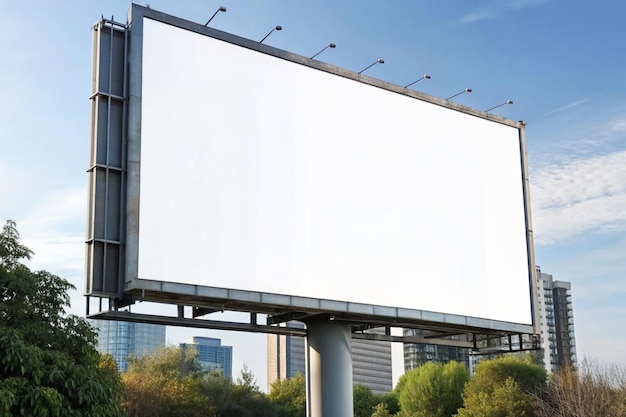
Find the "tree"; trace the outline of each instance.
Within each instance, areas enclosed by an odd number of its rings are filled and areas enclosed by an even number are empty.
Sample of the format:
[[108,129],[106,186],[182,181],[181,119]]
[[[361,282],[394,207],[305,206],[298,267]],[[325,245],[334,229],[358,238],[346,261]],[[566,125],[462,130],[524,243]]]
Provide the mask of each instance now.
[[375,397],[377,405],[384,404],[387,411],[389,413],[392,415],[397,414],[400,410],[400,405],[397,397],[395,391],[387,393],[383,394],[380,394]]
[[7,221],[0,235],[0,416],[96,416],[111,417],[124,416],[121,407],[121,386],[118,373],[113,372],[110,363],[111,358],[101,356],[96,349],[96,335],[93,329],[84,319],[65,313],[65,308],[70,306],[68,291],[76,288],[67,281],[46,271],[31,272],[22,262],[31,258],[32,252],[20,242],[20,237],[14,222]]
[[370,417],[377,403],[374,395],[371,390],[362,384],[356,384],[353,388],[354,416],[357,417]]
[[464,408],[458,409],[458,417],[533,417],[533,409],[532,402],[527,394],[523,392],[513,378],[509,377],[502,383],[496,385],[489,391],[473,391],[465,396],[464,401]]
[[463,408],[458,410],[458,417],[529,417],[533,415],[533,400],[530,393],[540,388],[546,380],[546,371],[541,366],[533,364],[530,357],[522,358],[512,355],[480,362],[476,367],[474,375],[466,385],[463,391]]
[[203,393],[202,385],[204,375],[198,361],[194,350],[184,351],[177,347],[165,347],[149,355],[129,358],[129,370],[122,376],[125,388],[124,407],[130,417],[186,417],[205,416],[212,410],[210,401]]
[[275,408],[278,416],[283,417],[304,417],[306,414],[306,385],[305,378],[301,373],[297,373],[294,377],[276,381],[272,383],[268,397],[270,401]]
[[381,402],[374,407],[374,411],[371,415],[371,417],[391,417],[392,415],[388,409],[386,403],[382,402]]
[[444,364],[438,363],[428,363],[407,372],[401,377],[398,386],[398,398],[403,415],[408,415],[416,417],[449,417],[461,406],[463,386],[469,378],[469,372],[465,366],[455,361]]
[[626,415],[626,368],[603,365],[595,362],[584,360],[578,370],[571,367],[567,367],[552,375],[550,379],[542,391],[536,394],[536,417],[556,417],[583,416],[587,417],[620,416]]

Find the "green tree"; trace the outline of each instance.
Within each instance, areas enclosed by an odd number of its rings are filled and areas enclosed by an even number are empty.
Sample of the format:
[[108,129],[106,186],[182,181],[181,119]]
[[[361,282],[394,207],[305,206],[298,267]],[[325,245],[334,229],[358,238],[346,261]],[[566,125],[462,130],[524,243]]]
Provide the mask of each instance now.
[[357,417],[370,417],[377,402],[375,397],[371,390],[362,384],[356,384],[353,388],[354,416]]
[[377,405],[384,404],[387,411],[392,415],[397,414],[400,410],[400,405],[395,391],[387,393],[383,394],[380,394],[375,397]]
[[129,358],[129,370],[122,375],[125,389],[124,402],[124,407],[129,417],[187,417],[204,416],[214,411],[208,398],[204,395],[202,387],[204,374],[197,360],[195,351],[176,347],[166,347],[156,351],[152,354]]
[[407,372],[400,379],[397,392],[402,414],[414,417],[449,417],[462,405],[462,393],[464,385],[469,380],[469,373],[465,365],[452,361],[446,364],[436,363],[428,363]]
[[381,402],[374,407],[374,411],[371,415],[371,417],[390,417],[394,414],[391,414],[387,407],[386,403],[382,402]]
[[531,399],[527,394],[523,392],[513,378],[509,377],[502,383],[495,385],[490,391],[482,391],[472,392],[464,397],[464,407],[458,410],[458,417],[533,417],[533,408]]
[[22,262],[31,258],[32,252],[20,242],[20,237],[14,222],[7,221],[0,235],[0,416],[92,416],[115,417],[124,415],[121,406],[121,386],[118,373],[112,371],[109,358],[103,358],[96,350],[96,335],[93,329],[84,319],[65,313],[65,308],[70,306],[68,291],[76,288],[67,281],[46,271],[31,272]]
[[546,372],[541,366],[533,364],[531,357],[523,358],[512,355],[480,362],[476,367],[474,375],[471,380],[467,383],[463,392],[463,408],[458,410],[458,417],[528,417],[533,415],[533,399],[530,393],[535,391],[543,385],[546,379]]
[[270,401],[276,410],[277,416],[282,417],[304,417],[306,414],[306,387],[305,378],[301,373],[297,373],[294,377],[276,381],[272,383],[268,397]]
[[211,413],[206,416],[215,417],[261,417],[270,416],[274,417],[276,414],[275,410],[267,396],[261,391],[256,383],[256,379],[251,371],[245,365],[235,385],[230,379],[218,372],[214,372],[205,376],[203,386],[203,391],[215,410]]

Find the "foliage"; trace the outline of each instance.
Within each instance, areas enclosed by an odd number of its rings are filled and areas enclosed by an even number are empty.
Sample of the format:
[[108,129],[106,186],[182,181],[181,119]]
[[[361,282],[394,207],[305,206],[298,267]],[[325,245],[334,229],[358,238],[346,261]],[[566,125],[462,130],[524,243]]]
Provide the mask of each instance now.
[[364,385],[360,384],[356,384],[353,388],[354,416],[357,417],[370,417],[377,402],[375,397],[371,390]]
[[532,363],[532,359],[529,357],[521,358],[514,355],[506,355],[490,360],[485,360],[477,364],[471,383],[471,388],[478,391],[488,391],[499,385],[503,384],[508,378],[512,378],[518,385],[521,390],[525,392],[530,392],[541,386],[546,381],[547,373],[543,367]]
[[215,417],[261,417],[274,415],[273,408],[265,394],[261,392],[251,371],[246,366],[235,384],[219,371],[209,372],[203,371],[197,359],[196,350],[173,347],[166,347],[151,354],[129,359],[129,369],[123,376],[125,387],[125,396],[124,405],[130,417],[174,417],[198,416]]
[[96,350],[96,336],[92,327],[82,318],[65,314],[65,308],[70,306],[68,291],[75,288],[69,282],[46,271],[32,272],[21,261],[30,259],[32,252],[22,244],[14,222],[8,220],[0,235],[0,416],[93,416],[114,417],[123,415],[120,405],[121,387],[119,376],[110,366],[111,358],[102,358]]
[[546,378],[546,371],[540,366],[532,363],[532,357],[521,358],[513,355],[480,362],[476,367],[475,373],[471,380],[467,383],[463,392],[463,401],[464,408],[459,409],[458,417],[521,417],[532,416],[533,402],[530,394],[542,386]]
[[276,381],[272,383],[268,397],[270,401],[277,410],[277,416],[284,417],[304,417],[306,414],[306,385],[305,378],[301,373],[297,373],[294,377]]
[[371,415],[371,417],[391,417],[393,414],[390,413],[385,402],[381,402],[374,407],[374,411]]
[[449,417],[461,406],[463,386],[469,378],[469,373],[465,365],[452,361],[446,364],[436,363],[428,363],[407,372],[401,377],[396,391],[398,396],[402,414],[415,417]]
[[128,415],[134,417],[204,416],[210,408],[210,404],[207,398],[202,394],[201,387],[203,375],[194,350],[189,351],[174,347],[165,347],[152,354],[129,358],[129,369],[123,376],[125,390],[124,407]]
[[377,403],[376,407],[381,404],[383,404],[388,412],[392,415],[397,414],[400,410],[400,405],[397,397],[394,391],[389,393],[381,394],[376,396],[376,403]]
[[621,416],[626,416],[626,369],[615,366],[603,365],[589,361],[584,361],[578,370],[568,367],[559,371],[552,376],[542,391],[535,396],[537,417],[545,417],[584,416],[588,417]]
[[533,417],[533,411],[532,402],[527,394],[523,392],[513,378],[509,377],[503,383],[495,385],[489,392],[485,391],[477,391],[467,395],[464,398],[464,408],[458,409],[458,417]]

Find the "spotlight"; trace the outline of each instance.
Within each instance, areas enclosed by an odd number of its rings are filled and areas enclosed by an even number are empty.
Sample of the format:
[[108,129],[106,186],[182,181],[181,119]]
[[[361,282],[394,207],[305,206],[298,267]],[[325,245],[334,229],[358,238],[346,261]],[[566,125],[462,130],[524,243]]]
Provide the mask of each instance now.
[[364,72],[365,71],[378,63],[380,64],[384,64],[386,62],[382,59],[378,59],[371,64],[362,70],[357,73],[360,74]]
[[313,59],[327,49],[330,48],[332,49],[336,47],[337,46],[333,43],[330,43],[327,45],[321,50],[311,57],[311,59]]
[[422,77],[411,83],[403,87],[406,88],[407,88],[416,83],[424,79],[431,79],[431,76],[427,74],[424,74]]
[[490,112],[490,111],[505,105],[512,105],[513,103],[513,101],[511,100],[507,100],[507,101],[498,105],[493,107],[486,110],[484,111],[486,112]]
[[220,6],[214,13],[211,17],[205,24],[204,26],[208,26],[208,25],[219,12],[226,12],[227,10],[224,6]]
[[455,97],[459,95],[468,92],[466,93],[471,93],[472,91],[472,89],[471,88],[467,88],[447,98],[446,100],[450,100],[450,99]]
[[259,43],[263,43],[264,40],[268,37],[275,31],[281,31],[283,26],[277,25],[264,37],[259,42]]

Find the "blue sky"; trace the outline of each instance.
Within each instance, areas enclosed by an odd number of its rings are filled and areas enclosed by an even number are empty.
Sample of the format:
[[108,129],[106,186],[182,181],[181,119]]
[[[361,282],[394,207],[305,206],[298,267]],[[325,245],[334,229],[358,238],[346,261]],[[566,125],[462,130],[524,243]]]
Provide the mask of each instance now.
[[[626,210],[626,56],[624,52],[626,4],[622,0],[557,2],[548,0],[466,1],[343,1],[298,2],[294,1],[235,2],[151,0],[150,7],[203,24],[221,4],[229,8],[212,22],[213,27],[253,39],[260,39],[277,23],[285,28],[265,41],[270,45],[310,57],[331,41],[338,47],[324,52],[319,59],[357,72],[381,57],[386,64],[373,66],[366,74],[402,86],[427,73],[433,77],[413,87],[443,99],[468,87],[474,90],[453,100],[478,109],[487,109],[511,99],[515,103],[493,111],[508,118],[526,121],[537,264],[554,278],[571,282],[579,359],[585,356],[609,362],[626,363]],[[1,0],[0,48],[4,58],[0,63],[0,217],[17,221],[24,242],[37,252],[32,267],[46,269],[72,281],[79,289],[73,296],[73,313],[84,314],[83,288],[87,166],[90,109],[91,25],[103,15],[124,22],[129,3],[121,1],[16,2]],[[264,384],[264,336],[208,332],[235,346],[235,373],[245,360]],[[167,333],[171,342],[181,342],[193,333],[173,329]]]

